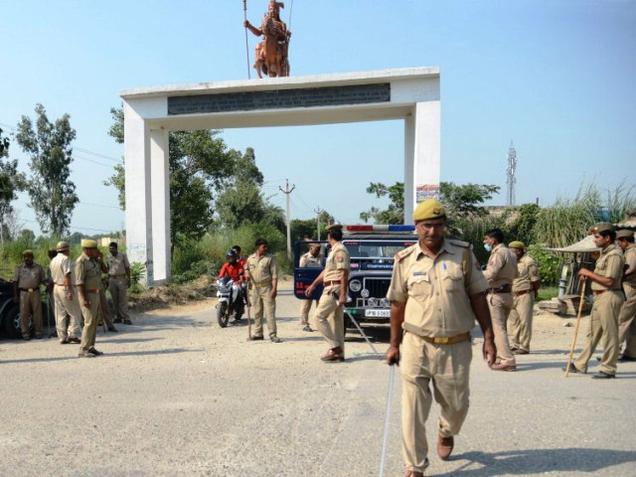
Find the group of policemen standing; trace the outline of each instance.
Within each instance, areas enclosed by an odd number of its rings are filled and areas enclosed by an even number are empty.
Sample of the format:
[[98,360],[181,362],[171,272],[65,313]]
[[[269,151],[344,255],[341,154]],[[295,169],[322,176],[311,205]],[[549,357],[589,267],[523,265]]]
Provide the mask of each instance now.
[[33,323],[35,339],[42,338],[42,314],[40,286],[44,284],[50,291],[49,300],[53,300],[57,336],[61,344],[80,343],[79,357],[94,357],[104,354],[95,348],[95,339],[97,326],[100,319],[107,323],[109,331],[117,331],[113,324],[107,302],[102,279],[102,273],[108,275],[108,286],[112,299],[116,316],[115,323],[133,324],[129,319],[127,290],[130,284],[130,266],[126,255],[118,251],[117,242],[110,242],[109,252],[104,260],[95,240],[83,239],[81,243],[82,253],[73,264],[70,258],[70,245],[64,241],[58,242],[50,263],[48,278],[41,266],[34,262],[33,252],[27,249],[23,253],[23,263],[16,268],[14,279],[14,300],[20,304],[20,323],[23,340],[31,339],[29,320]]

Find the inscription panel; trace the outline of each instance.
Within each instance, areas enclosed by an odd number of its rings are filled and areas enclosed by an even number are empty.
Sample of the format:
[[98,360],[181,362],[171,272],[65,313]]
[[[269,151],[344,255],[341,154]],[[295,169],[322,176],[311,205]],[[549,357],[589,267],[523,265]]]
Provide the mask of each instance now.
[[168,97],[168,115],[174,115],[244,111],[278,109],[303,108],[390,102],[390,83],[377,84],[342,86],[314,88],[304,88],[249,92],[225,93]]

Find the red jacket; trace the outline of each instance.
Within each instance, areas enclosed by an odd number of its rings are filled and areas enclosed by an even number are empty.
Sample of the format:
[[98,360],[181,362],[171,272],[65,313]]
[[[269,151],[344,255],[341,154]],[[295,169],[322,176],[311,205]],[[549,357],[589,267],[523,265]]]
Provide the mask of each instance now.
[[238,262],[233,264],[227,262],[223,264],[223,265],[219,272],[219,279],[226,275],[230,277],[233,281],[237,282],[241,281],[244,274],[244,270],[242,265]]

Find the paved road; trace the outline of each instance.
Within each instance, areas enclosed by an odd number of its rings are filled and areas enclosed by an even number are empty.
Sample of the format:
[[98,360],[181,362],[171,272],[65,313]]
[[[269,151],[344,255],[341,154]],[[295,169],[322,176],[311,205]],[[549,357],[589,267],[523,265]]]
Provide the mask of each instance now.
[[[244,325],[220,329],[214,321],[210,303],[140,315],[119,334],[98,334],[98,347],[107,355],[91,360],[75,358],[77,347],[61,346],[54,340],[0,343],[0,476],[144,476],[148,475],[243,476],[320,476],[341,477],[378,475],[387,386],[388,368],[371,355],[365,342],[351,333],[347,346],[348,362],[326,366],[317,359],[326,347],[317,333],[303,333],[297,323],[297,301],[288,295],[279,298],[281,344],[247,343]],[[474,349],[471,409],[452,461],[442,462],[432,454],[429,475],[467,477],[517,475],[553,475],[636,476],[635,398],[636,390],[636,363],[621,364],[619,379],[601,383],[582,375],[564,379],[560,370],[573,328],[563,328],[561,319],[545,316],[536,318],[535,353],[521,357],[518,373],[491,373],[478,357],[478,341]],[[397,379],[385,476],[402,476],[399,430],[399,383]],[[428,440],[434,444],[437,409],[434,405]]]

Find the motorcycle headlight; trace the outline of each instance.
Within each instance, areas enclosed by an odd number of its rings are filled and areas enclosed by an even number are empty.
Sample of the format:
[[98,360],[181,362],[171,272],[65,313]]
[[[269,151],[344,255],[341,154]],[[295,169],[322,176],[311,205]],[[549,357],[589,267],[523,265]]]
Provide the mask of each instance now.
[[360,281],[356,279],[350,281],[349,286],[350,290],[355,293],[359,292],[362,288],[362,285]]

